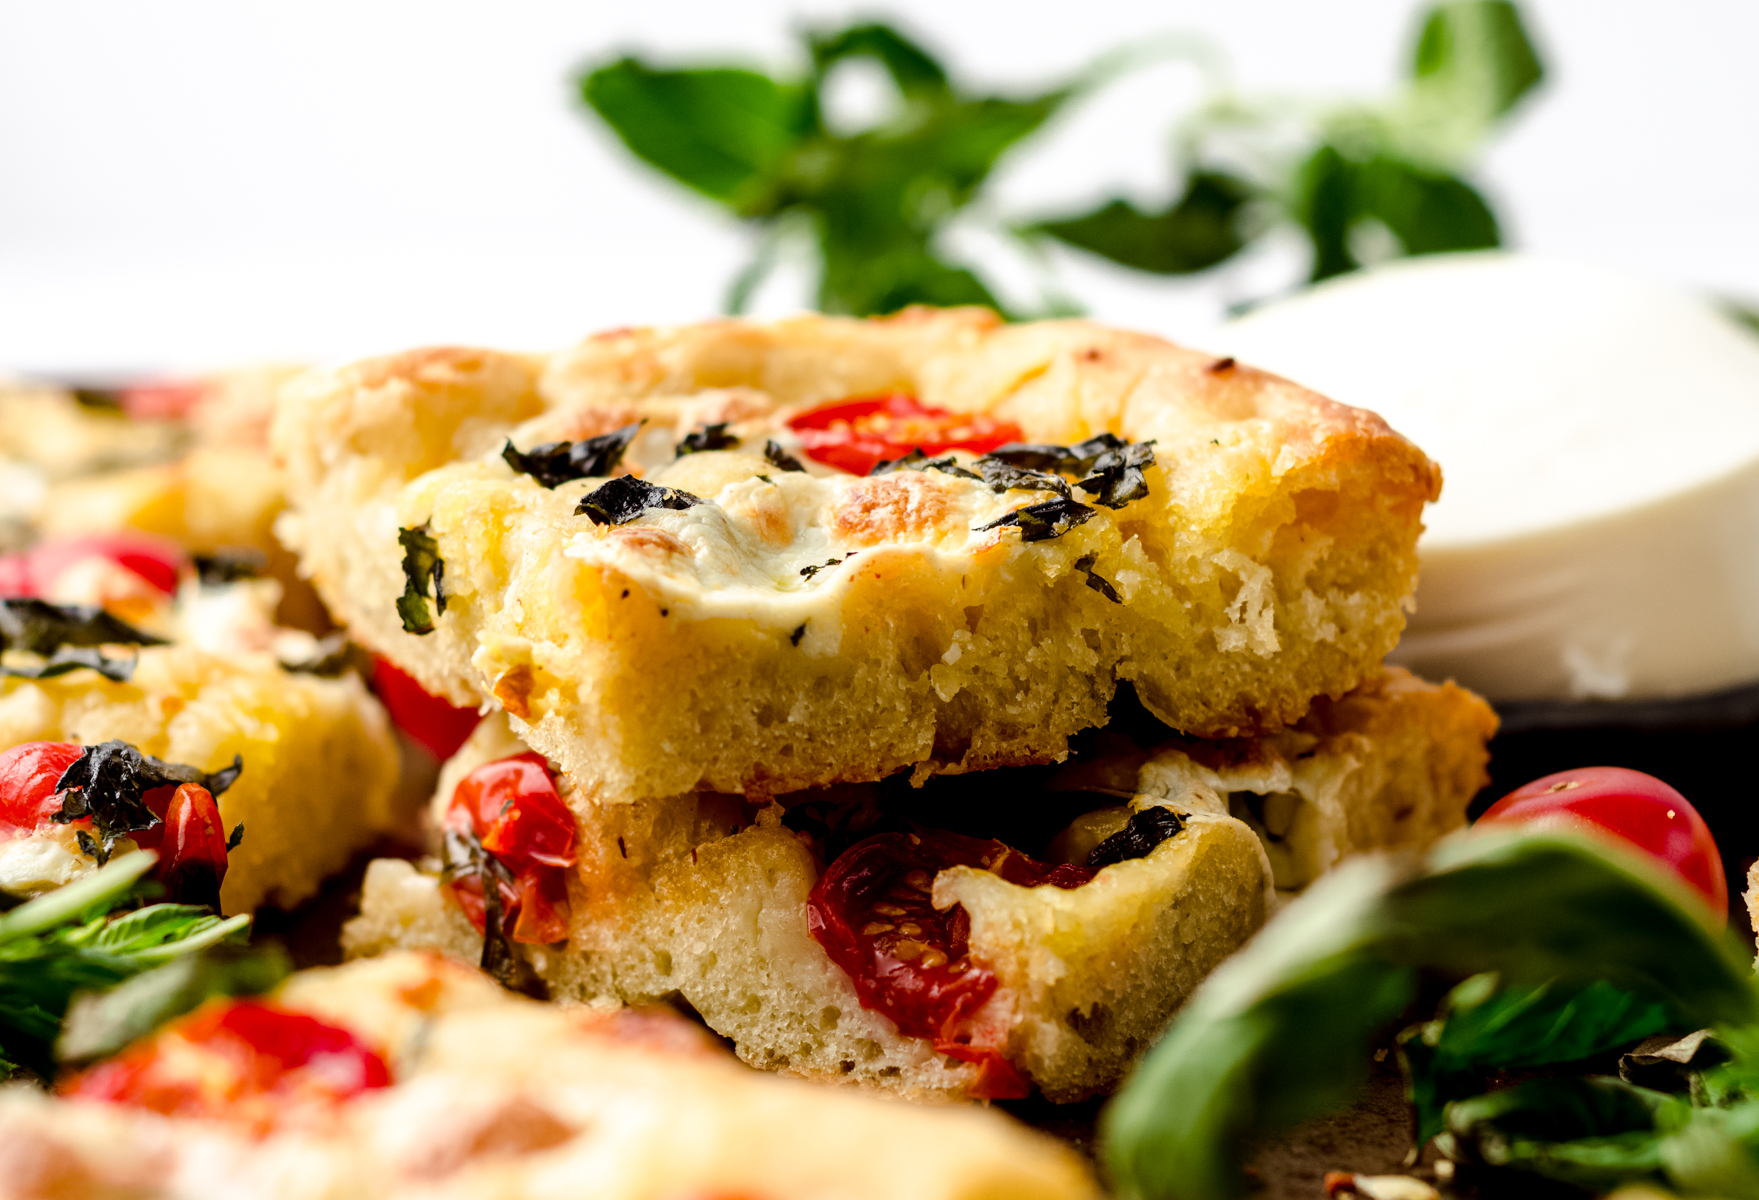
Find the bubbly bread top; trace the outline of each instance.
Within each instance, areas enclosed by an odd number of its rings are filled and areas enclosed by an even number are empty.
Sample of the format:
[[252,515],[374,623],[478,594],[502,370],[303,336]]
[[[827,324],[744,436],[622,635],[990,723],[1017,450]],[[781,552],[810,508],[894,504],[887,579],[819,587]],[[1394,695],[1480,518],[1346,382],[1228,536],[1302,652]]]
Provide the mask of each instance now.
[[[349,1031],[389,1065],[390,1085],[364,1091],[326,1111],[288,1090],[285,1117],[263,1134],[235,1121],[163,1116],[144,1108],[49,1096],[17,1087],[0,1096],[0,1171],[9,1195],[164,1196],[245,1194],[289,1200],[338,1200],[360,1196],[443,1198],[592,1196],[597,1200],[664,1200],[693,1196],[878,1200],[1098,1200],[1099,1190],[1072,1151],[991,1111],[923,1109],[755,1074],[731,1059],[680,1018],[665,1012],[565,1010],[506,993],[474,971],[425,955],[401,954],[338,968],[303,971],[285,983],[272,1002]],[[155,1035],[168,1054],[178,1053],[175,1029]],[[216,1063],[214,1091],[229,1083]]]
[[[1131,679],[1152,711],[1175,727],[1203,737],[1268,732],[1300,717],[1314,696],[1351,689],[1395,643],[1414,581],[1421,508],[1439,489],[1438,469],[1376,417],[1227,360],[1079,321],[1006,326],[982,310],[952,310],[865,321],[816,317],[610,333],[547,359],[458,350],[428,350],[307,376],[285,389],[274,432],[295,511],[279,526],[330,605],[359,638],[455,703],[500,703],[527,739],[587,786],[636,798],[693,789],[774,792],[914,768],[933,771],[1056,759],[1072,733],[1100,721],[1117,681]],[[1145,490],[1110,508],[1059,481],[980,478],[975,455],[862,477],[824,469],[790,470],[755,452],[771,438],[800,455],[789,419],[827,400],[900,392],[929,407],[1011,423],[1031,442],[1070,445],[1103,433],[1153,448],[1139,457]],[[602,476],[546,485],[503,460],[502,449],[592,438],[639,420],[647,423],[618,467],[665,491],[604,522],[581,513]],[[400,529],[428,535],[439,560],[431,635],[409,633],[396,608],[408,563]],[[675,456],[673,442],[723,422],[739,448]],[[1080,513],[1030,526],[1059,491]]]

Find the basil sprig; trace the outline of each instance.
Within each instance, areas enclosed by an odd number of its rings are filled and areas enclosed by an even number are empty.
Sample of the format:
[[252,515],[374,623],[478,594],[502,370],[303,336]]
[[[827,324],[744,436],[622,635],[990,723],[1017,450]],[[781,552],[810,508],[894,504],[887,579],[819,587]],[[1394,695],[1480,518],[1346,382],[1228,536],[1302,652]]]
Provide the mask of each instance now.
[[[1708,928],[1702,903],[1643,861],[1558,832],[1483,832],[1445,839],[1420,863],[1389,858],[1359,859],[1324,877],[1205,982],[1103,1116],[1104,1156],[1124,1200],[1219,1200],[1243,1194],[1242,1160],[1252,1138],[1349,1104],[1366,1078],[1370,1044],[1416,1000],[1422,972],[1462,978],[1496,972],[1498,980],[1456,990],[1438,1028],[1405,1036],[1426,1129],[1434,1129],[1437,1106],[1457,1148],[1509,1145],[1507,1136],[1473,1138],[1483,1121],[1509,1117],[1451,1097],[1477,1070],[1531,1066],[1612,1048],[1662,1026],[1680,1032],[1716,1025],[1738,1052],[1719,1072],[1759,1093],[1759,998],[1745,954],[1725,931]],[[1653,1159],[1681,1187],[1732,1161],[1759,1172],[1759,1099],[1733,1108],[1700,1108],[1674,1096],[1655,1106],[1647,1128],[1621,1127],[1618,1137],[1656,1140]],[[1595,1126],[1560,1109],[1555,1123],[1516,1122],[1530,1144],[1516,1165],[1546,1171],[1541,1145],[1562,1146]],[[1740,1089],[1727,1081],[1713,1092],[1726,1098]],[[1627,1127],[1634,1110],[1618,1100]]]

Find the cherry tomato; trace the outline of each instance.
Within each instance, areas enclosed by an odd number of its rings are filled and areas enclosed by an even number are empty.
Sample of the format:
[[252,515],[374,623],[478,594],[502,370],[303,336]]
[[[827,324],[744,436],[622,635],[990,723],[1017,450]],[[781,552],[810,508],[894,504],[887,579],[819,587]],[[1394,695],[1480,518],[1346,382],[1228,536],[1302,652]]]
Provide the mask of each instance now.
[[215,1001],[178,1020],[114,1058],[66,1080],[57,1089],[64,1095],[142,1107],[167,1115],[227,1120],[267,1131],[299,1107],[332,1107],[370,1090],[389,1086],[392,1077],[384,1058],[348,1030],[260,999]]
[[[505,928],[513,941],[544,945],[566,939],[570,912],[566,886],[567,871],[575,865],[576,825],[541,755],[529,752],[475,768],[458,784],[448,807],[447,826],[474,835],[485,852],[508,870],[512,880],[496,880]],[[457,875],[449,885],[461,907],[479,931],[487,928],[481,874]]]
[[174,542],[144,533],[120,532],[48,539],[21,553],[0,557],[0,596],[31,598],[52,594],[57,578],[74,565],[89,558],[100,558],[129,570],[164,595],[174,595],[189,558]]
[[[62,803],[56,786],[61,776],[83,752],[83,747],[66,743],[32,742],[15,746],[0,753],[0,833],[10,837],[32,833],[50,822],[50,817],[61,810]],[[87,819],[75,825],[90,825]]]
[[153,875],[166,886],[167,899],[176,903],[197,904],[219,909],[219,890],[229,866],[225,832],[215,798],[197,783],[151,789],[142,796],[143,801],[161,820],[162,824],[130,835],[139,847],[159,851],[160,858]]
[[1666,865],[1721,913],[1727,911],[1728,889],[1720,854],[1710,830],[1696,809],[1676,790],[1653,776],[1625,768],[1591,767],[1549,775],[1508,793],[1483,814],[1478,823],[1559,824],[1591,828],[1633,845]]
[[468,738],[481,719],[476,710],[456,707],[424,690],[418,682],[385,659],[375,656],[373,667],[374,689],[395,724],[441,761],[450,758]]
[[961,906],[937,912],[930,899],[934,875],[950,865],[980,866],[1022,886],[1079,887],[1096,873],[1087,868],[1039,863],[1000,842],[929,830],[911,834],[880,834],[855,844],[831,864],[808,897],[808,928],[830,957],[850,975],[862,1005],[888,1017],[907,1035],[932,1039],[938,1052],[985,1065],[977,1094],[998,1098],[1025,1096],[1025,1086],[996,1046],[975,1045],[969,1019],[992,995],[999,984],[992,970],[969,956],[969,917]]
[[891,393],[838,401],[819,406],[791,418],[787,424],[799,435],[805,453],[818,462],[857,475],[867,475],[882,461],[898,458],[917,448],[935,456],[957,448],[981,455],[1025,436],[1018,426],[980,414],[957,413],[924,405],[906,394]]

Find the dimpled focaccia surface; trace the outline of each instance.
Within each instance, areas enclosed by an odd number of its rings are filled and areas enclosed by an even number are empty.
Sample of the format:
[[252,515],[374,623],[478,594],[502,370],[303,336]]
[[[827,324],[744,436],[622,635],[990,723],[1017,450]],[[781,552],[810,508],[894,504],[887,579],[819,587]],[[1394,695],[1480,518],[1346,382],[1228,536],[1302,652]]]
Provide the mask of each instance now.
[[[1482,785],[1494,718],[1484,701],[1450,684],[1433,685],[1391,668],[1338,701],[1320,700],[1299,726],[1262,738],[1112,751],[1057,772],[1052,788],[1092,794],[1092,808],[1121,826],[1132,811],[1161,806],[1185,815],[1185,827],[1141,858],[1115,863],[1080,888],[1022,887],[984,870],[952,866],[932,882],[936,908],[965,907],[972,955],[994,971],[1001,986],[981,1015],[1012,1064],[1049,1098],[1068,1102],[1111,1088],[1204,976],[1257,930],[1272,905],[1270,886],[1300,887],[1350,853],[1424,845],[1462,824],[1467,803]],[[852,983],[808,931],[805,905],[821,871],[812,849],[782,821],[783,803],[756,807],[733,797],[699,794],[626,804],[596,800],[578,788],[568,795],[580,829],[569,942],[557,947],[517,947],[555,997],[590,1003],[685,1000],[752,1065],[830,1081],[862,1083],[918,1097],[959,1096],[976,1081],[976,1067],[941,1054],[860,1003]],[[360,916],[344,930],[351,955],[420,946],[477,962],[482,941],[434,876],[403,862],[380,860],[367,873]],[[499,714],[488,719],[442,773],[433,815],[442,817],[456,784],[475,766],[525,751]]]
[[[870,321],[808,317],[766,325],[733,322],[607,335],[545,360],[467,351],[425,351],[304,377],[284,390],[274,432],[294,507],[280,527],[329,604],[357,637],[455,703],[499,702],[532,745],[561,764],[582,787],[625,800],[703,788],[747,794],[882,777],[907,765],[926,772],[1056,760],[1072,733],[1100,722],[1118,681],[1129,680],[1155,715],[1194,736],[1254,735],[1300,718],[1314,697],[1349,691],[1395,643],[1414,581],[1421,508],[1440,488],[1437,468],[1377,418],[1229,361],[1078,321],[1005,326],[981,310],[948,310]],[[1043,541],[984,524],[1048,496],[927,469],[872,476],[781,471],[754,452],[795,413],[824,401],[894,389],[930,406],[1013,421],[1030,441],[1071,444],[1103,431],[1155,444],[1147,496]],[[602,479],[546,487],[502,462],[500,447],[591,436],[644,417],[650,424],[625,467],[706,502],[602,527],[574,510]],[[445,610],[427,636],[404,633],[394,606],[404,587],[397,530],[426,524],[444,560]],[[730,421],[743,447],[671,460],[671,442],[705,421]]]
[[1099,1200],[1100,1190],[1074,1152],[996,1112],[927,1110],[751,1073],[673,1013],[565,1011],[504,992],[474,972],[426,955],[405,954],[294,975],[273,1001],[347,1030],[385,1057],[392,1085],[360,1094],[328,1113],[257,1136],[221,1121],[181,1119],[122,1105],[53,1098],[33,1088],[13,1088],[0,1095],[0,1184],[8,1195],[168,1197],[246,1195],[285,1200],[351,1200],[358,1197],[495,1200],[577,1197],[618,1200],[756,1197],[783,1200]]
[[[156,757],[213,772],[242,756],[244,770],[217,801],[224,827],[245,826],[243,841],[230,853],[220,898],[224,913],[249,912],[266,902],[290,909],[315,893],[321,882],[377,837],[401,829],[415,814],[394,810],[397,754],[383,711],[353,675],[330,679],[285,672],[268,655],[221,658],[186,646],[144,648],[131,681],[119,684],[86,669],[45,680],[0,678],[0,750],[30,741],[67,741],[88,745],[119,738]],[[28,848],[69,878],[93,867],[67,836],[55,846],[0,844],[0,874],[15,874],[24,866],[12,856]]]

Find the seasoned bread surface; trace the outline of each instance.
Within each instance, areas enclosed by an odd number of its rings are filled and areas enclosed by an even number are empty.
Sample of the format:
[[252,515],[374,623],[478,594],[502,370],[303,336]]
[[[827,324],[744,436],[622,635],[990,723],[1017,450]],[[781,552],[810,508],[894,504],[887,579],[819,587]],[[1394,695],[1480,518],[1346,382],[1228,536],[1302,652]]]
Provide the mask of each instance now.
[[[1300,718],[1314,698],[1352,689],[1396,641],[1414,581],[1421,508],[1439,489],[1437,468],[1377,418],[1229,361],[1078,321],[1005,326],[980,310],[951,310],[870,321],[807,317],[766,325],[731,322],[607,335],[547,359],[458,350],[423,351],[307,376],[284,389],[274,433],[294,508],[278,528],[351,633],[453,702],[503,706],[521,735],[597,796],[625,801],[695,790],[775,794],[815,785],[1059,759],[1073,733],[1101,722],[1118,681],[1129,680],[1155,715],[1194,736],[1257,735]],[[781,470],[758,453],[792,415],[822,401],[901,390],[932,406],[1013,421],[1031,441],[1068,444],[1102,432],[1155,443],[1146,496],[1041,541],[990,523],[1050,494],[991,487],[943,468],[869,476]],[[592,437],[637,419],[649,422],[620,470],[703,499],[691,508],[649,510],[624,525],[597,525],[575,509],[602,479],[543,486],[502,461],[501,448]],[[405,587],[399,529],[428,530],[442,557],[445,606],[429,635],[405,633],[394,606]],[[742,446],[673,459],[672,443],[704,423],[727,421]]]

